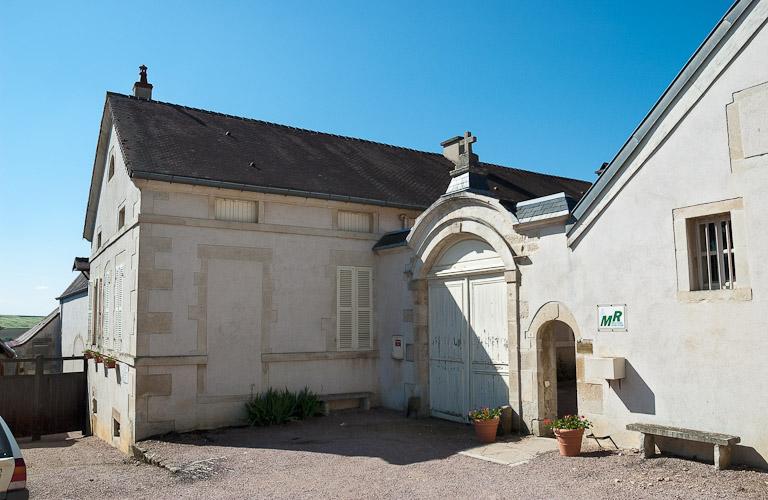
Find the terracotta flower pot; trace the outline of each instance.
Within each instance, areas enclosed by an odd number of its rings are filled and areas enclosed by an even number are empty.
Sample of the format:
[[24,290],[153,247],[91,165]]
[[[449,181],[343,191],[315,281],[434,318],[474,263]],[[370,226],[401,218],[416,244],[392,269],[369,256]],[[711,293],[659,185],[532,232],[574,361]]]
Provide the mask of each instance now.
[[473,420],[475,430],[478,440],[483,443],[491,443],[495,442],[498,427],[500,419],[497,417],[486,420]]
[[96,363],[101,363],[103,361],[103,357],[101,355],[97,354],[93,356]]
[[84,358],[87,359],[91,359],[93,358],[93,354],[89,352],[84,352],[83,355]]
[[116,366],[116,360],[104,360],[104,364],[106,368],[115,368]]
[[556,436],[560,455],[565,456],[577,456],[580,454],[584,429],[553,429],[555,436]]

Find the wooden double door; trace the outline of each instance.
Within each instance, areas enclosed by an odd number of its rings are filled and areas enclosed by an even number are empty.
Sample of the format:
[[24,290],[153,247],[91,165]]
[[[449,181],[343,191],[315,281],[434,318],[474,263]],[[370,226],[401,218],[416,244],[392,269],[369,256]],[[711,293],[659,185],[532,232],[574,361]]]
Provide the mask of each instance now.
[[429,386],[431,415],[437,417],[466,423],[469,409],[509,405],[509,340],[507,314],[507,285],[502,274],[456,277],[429,280]]

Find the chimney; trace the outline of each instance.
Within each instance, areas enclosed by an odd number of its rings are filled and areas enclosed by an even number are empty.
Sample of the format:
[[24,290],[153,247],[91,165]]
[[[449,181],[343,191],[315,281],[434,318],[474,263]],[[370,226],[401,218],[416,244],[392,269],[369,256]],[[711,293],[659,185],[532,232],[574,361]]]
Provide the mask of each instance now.
[[133,86],[133,94],[135,98],[146,100],[151,100],[152,94],[153,84],[148,83],[147,76],[147,68],[144,64],[139,67],[140,73],[140,77],[139,81],[135,82]]
[[608,162],[603,162],[600,168],[598,168],[595,172],[598,176],[602,175],[603,172],[608,168],[609,164]]
[[442,142],[443,156],[454,163],[454,169],[450,172],[451,180],[445,194],[450,194],[462,191],[470,191],[484,194],[489,192],[489,188],[485,168],[480,166],[478,155],[472,151],[472,144],[478,140],[469,131],[462,136],[457,136]]

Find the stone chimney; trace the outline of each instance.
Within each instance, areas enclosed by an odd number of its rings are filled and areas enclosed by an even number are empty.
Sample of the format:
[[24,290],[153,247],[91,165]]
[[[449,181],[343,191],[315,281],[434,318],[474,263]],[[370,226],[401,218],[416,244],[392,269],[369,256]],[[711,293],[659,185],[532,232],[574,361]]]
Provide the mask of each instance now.
[[455,166],[450,173],[452,178],[447,190],[446,194],[462,191],[485,193],[489,191],[485,169],[480,166],[479,158],[472,150],[472,144],[478,140],[468,131],[462,136],[457,136],[442,142],[443,156],[453,162]]
[[443,156],[452,161],[455,165],[454,171],[459,171],[467,168],[471,165],[477,165],[479,162],[478,156],[472,152],[472,145],[477,139],[468,131],[462,136],[457,136],[442,142],[441,145],[443,148]]
[[139,67],[140,73],[140,77],[139,81],[135,82],[133,86],[133,93],[134,97],[145,100],[151,100],[152,94],[153,84],[148,83],[147,76],[147,68],[144,64]]

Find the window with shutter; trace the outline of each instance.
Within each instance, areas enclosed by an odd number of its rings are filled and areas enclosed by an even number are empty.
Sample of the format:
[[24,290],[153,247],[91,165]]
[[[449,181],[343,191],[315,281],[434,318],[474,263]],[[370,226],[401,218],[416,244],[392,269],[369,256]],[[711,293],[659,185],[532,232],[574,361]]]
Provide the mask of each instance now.
[[354,268],[345,266],[337,268],[337,318],[338,340],[338,348],[341,350],[348,350],[353,348],[353,337],[354,325],[353,316],[354,290],[353,286],[354,272]]
[[338,229],[343,231],[360,232],[372,232],[372,217],[371,213],[339,211],[338,214]]
[[[88,300],[87,323],[87,339],[92,342],[95,336],[94,332],[93,307],[95,299],[94,287],[90,282],[88,285]],[[75,353],[76,356],[80,353]]]
[[356,307],[356,322],[357,344],[358,349],[371,349],[372,333],[372,272],[370,268],[356,268],[356,296],[357,300]]
[[256,223],[258,217],[257,203],[254,201],[217,198],[215,201],[215,218],[218,220],[240,222]]
[[109,272],[105,272],[103,280],[103,301],[102,299],[103,309],[103,347],[107,349],[111,348],[110,311],[111,302],[110,301],[110,293],[111,277]]
[[122,316],[123,306],[123,294],[125,273],[124,270],[124,265],[121,265],[116,268],[115,273],[114,309],[114,330],[112,342],[112,348],[118,352],[122,351],[123,314]]
[[339,350],[365,350],[372,348],[373,328],[372,283],[372,268],[340,266],[337,269],[337,341]]

